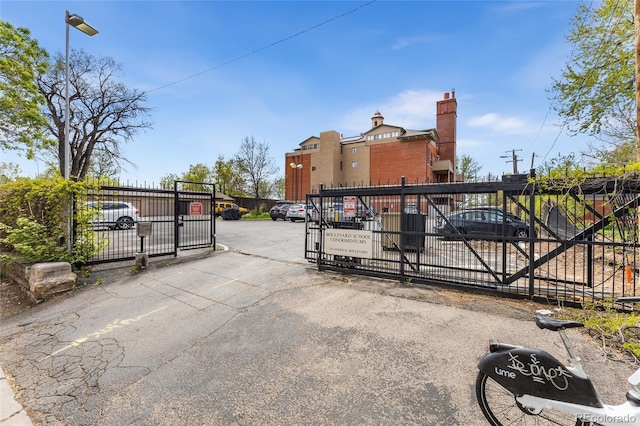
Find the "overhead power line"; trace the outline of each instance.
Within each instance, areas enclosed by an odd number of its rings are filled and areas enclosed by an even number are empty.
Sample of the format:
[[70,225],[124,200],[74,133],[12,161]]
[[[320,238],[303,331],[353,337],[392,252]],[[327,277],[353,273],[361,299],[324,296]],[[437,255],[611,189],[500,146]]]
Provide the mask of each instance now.
[[154,89],[149,90],[143,93],[149,93],[157,91],[199,76],[223,67],[230,64],[287,41],[330,23],[367,7],[376,2],[378,0],[372,0],[346,12],[342,13],[310,27],[266,45],[241,55],[222,63],[202,71],[164,85]]

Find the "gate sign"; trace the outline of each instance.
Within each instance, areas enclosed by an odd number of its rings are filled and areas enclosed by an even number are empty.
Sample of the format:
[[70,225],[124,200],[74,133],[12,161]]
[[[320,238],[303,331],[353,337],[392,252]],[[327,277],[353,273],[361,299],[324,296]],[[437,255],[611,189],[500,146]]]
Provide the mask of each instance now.
[[194,202],[190,203],[190,215],[202,215],[202,204],[198,202]]
[[354,196],[344,196],[343,199],[343,211],[344,217],[350,217],[352,218],[356,216],[356,197]]
[[324,233],[324,251],[328,254],[352,257],[373,259],[373,232],[369,230],[333,229],[326,229]]

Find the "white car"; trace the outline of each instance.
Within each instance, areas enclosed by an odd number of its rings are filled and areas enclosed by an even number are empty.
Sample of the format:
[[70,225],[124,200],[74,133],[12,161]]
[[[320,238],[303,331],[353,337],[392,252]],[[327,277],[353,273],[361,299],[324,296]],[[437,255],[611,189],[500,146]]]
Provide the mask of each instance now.
[[87,203],[88,208],[98,210],[93,221],[94,227],[105,227],[111,229],[116,229],[127,230],[133,228],[139,220],[139,209],[132,204],[127,202],[108,201],[100,202],[92,201]]
[[318,221],[318,214],[316,209],[312,205],[298,204],[294,204],[289,207],[284,220],[290,220],[294,222],[298,220],[307,221]]

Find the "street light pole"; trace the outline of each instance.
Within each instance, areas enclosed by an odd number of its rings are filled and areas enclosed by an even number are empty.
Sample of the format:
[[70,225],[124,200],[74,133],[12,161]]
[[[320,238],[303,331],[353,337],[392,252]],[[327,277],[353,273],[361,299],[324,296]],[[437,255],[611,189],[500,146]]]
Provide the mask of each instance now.
[[294,168],[294,194],[296,201],[295,199],[296,202],[300,201],[299,198],[299,190],[298,175],[298,171],[304,166],[301,164],[297,164],[293,162],[292,161],[289,165],[293,170]]
[[69,25],[73,26],[82,32],[90,36],[96,35],[99,31],[87,24],[81,16],[72,14],[67,10],[65,14],[66,39],[65,76],[65,120],[63,157],[63,175],[65,180],[70,178],[70,151],[71,151],[69,142],[70,120],[69,76]]
[[[66,9],[65,16],[66,38],[65,49],[66,53],[65,60],[65,119],[63,155],[63,176],[66,181],[70,178],[70,165],[71,149],[69,141],[70,121],[69,75],[69,27],[70,25],[90,36],[96,35],[99,31],[94,28],[85,22],[83,18],[79,15],[71,14]],[[73,246],[73,230],[72,221],[73,211],[72,200],[70,197],[67,204],[67,249],[70,256],[72,254]]]
[[301,188],[301,178],[302,180],[301,170],[300,172],[298,171],[302,169],[303,165],[301,164],[297,164],[296,169],[296,173],[300,175],[300,179],[297,187],[298,189],[296,196],[298,197],[299,196],[299,192]]

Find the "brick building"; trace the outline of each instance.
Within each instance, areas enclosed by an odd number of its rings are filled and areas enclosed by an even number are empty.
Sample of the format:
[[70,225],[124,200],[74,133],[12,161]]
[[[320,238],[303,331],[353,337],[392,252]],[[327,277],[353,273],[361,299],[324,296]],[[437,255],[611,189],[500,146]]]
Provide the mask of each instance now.
[[444,94],[444,99],[437,102],[436,119],[436,128],[421,130],[413,130],[384,123],[384,118],[380,112],[376,112],[371,119],[371,128],[358,136],[346,137],[335,131],[321,132],[319,136],[312,136],[300,143],[300,147],[285,155],[285,199],[304,201],[306,193],[316,193],[322,184],[326,187],[392,185],[399,184],[403,175],[408,183],[425,183],[452,182],[456,180],[455,162],[456,154],[456,135],[457,103],[454,91]]

